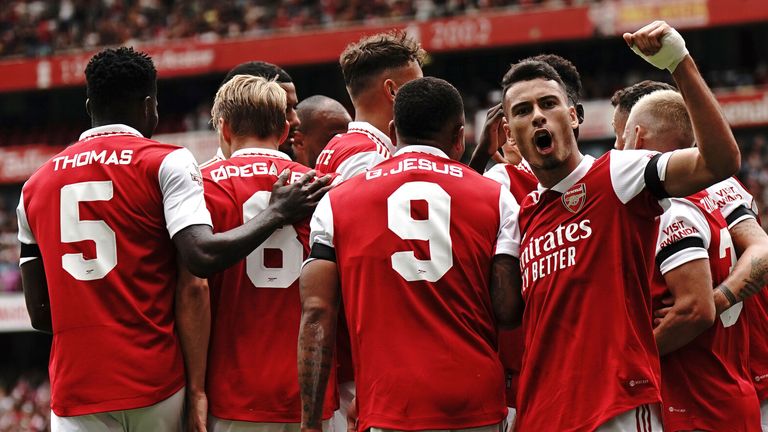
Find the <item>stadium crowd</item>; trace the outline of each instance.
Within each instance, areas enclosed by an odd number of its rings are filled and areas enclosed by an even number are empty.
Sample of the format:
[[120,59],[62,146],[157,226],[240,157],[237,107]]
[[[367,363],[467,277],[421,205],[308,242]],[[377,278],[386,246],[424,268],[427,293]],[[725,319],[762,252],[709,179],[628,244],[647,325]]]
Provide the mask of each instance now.
[[478,10],[506,7],[522,8],[579,4],[590,0],[422,0],[416,1],[394,0],[230,0],[226,1],[196,0],[173,1],[161,0],[13,0],[4,3],[0,12],[0,57],[13,56],[43,56],[69,50],[148,41],[159,42],[172,39],[195,38],[208,41],[231,37],[260,35],[277,31],[293,31],[298,29],[338,27],[355,23],[367,24],[408,19],[425,19],[458,15]]
[[23,375],[9,385],[0,382],[0,432],[41,432],[49,430],[50,418],[50,387],[47,378],[43,378],[39,374]]

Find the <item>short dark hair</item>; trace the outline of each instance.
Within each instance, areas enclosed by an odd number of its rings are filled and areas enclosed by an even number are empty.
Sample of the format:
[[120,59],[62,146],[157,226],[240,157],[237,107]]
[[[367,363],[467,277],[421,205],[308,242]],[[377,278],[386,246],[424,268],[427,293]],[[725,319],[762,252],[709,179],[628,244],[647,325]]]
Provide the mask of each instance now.
[[513,64],[503,78],[502,83],[503,89],[502,100],[511,86],[519,82],[528,81],[536,79],[542,79],[556,81],[567,95],[567,89],[561,78],[554,68],[548,64],[542,61],[528,60],[523,60]]
[[365,37],[354,43],[348,45],[341,54],[339,61],[346,86],[349,90],[351,96],[355,96],[365,89],[373,78],[385,70],[405,66],[412,61],[422,65],[426,54],[419,43],[400,30]]
[[86,67],[85,72],[87,87],[87,95],[92,109],[98,112],[103,112],[107,110],[120,111],[125,103],[138,103],[148,96],[156,96],[157,88],[157,72],[151,58],[146,53],[136,51],[131,47],[120,47],[115,49],[110,48],[102,50],[91,58]]
[[397,130],[398,136],[417,140],[432,140],[444,130],[445,126],[461,118],[464,109],[462,99],[457,89],[445,80],[433,77],[424,77],[409,82],[402,86],[396,94],[394,105],[394,123]]
[[638,100],[644,96],[659,90],[677,90],[675,87],[669,84],[661,82],[648,80],[644,80],[635,84],[616,91],[611,98],[611,102],[612,106],[617,107],[621,110],[629,113]]
[[540,61],[548,64],[557,72],[565,86],[569,99],[574,105],[579,103],[581,97],[582,85],[579,73],[574,64],[570,61],[560,56],[553,54],[542,54],[531,58],[528,60]]
[[268,80],[276,79],[277,83],[292,83],[293,81],[290,75],[283,69],[276,65],[267,62],[259,61],[251,61],[249,62],[242,63],[236,66],[228,72],[221,84],[222,85],[228,82],[236,75],[249,75],[258,77],[262,77]]

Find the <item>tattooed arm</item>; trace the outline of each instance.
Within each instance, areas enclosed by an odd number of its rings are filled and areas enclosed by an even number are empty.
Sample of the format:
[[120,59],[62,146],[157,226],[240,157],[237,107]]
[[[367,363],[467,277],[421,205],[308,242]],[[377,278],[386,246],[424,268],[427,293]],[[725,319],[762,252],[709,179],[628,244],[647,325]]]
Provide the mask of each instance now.
[[730,308],[733,304],[740,302],[757,293],[765,287],[768,277],[768,237],[755,219],[746,219],[733,227],[729,230],[739,259],[729,277],[719,286],[715,289],[714,297],[717,315]]
[[502,254],[494,256],[490,287],[491,302],[498,327],[505,328],[510,328],[518,326],[521,322],[524,305],[521,293],[521,279],[519,261],[518,259],[506,254]]
[[300,277],[300,293],[302,305],[302,312],[298,346],[298,373],[302,407],[302,419],[301,428],[302,432],[322,432],[322,415],[325,392],[333,362],[340,294],[337,266],[335,262],[321,259],[317,259],[305,264]]

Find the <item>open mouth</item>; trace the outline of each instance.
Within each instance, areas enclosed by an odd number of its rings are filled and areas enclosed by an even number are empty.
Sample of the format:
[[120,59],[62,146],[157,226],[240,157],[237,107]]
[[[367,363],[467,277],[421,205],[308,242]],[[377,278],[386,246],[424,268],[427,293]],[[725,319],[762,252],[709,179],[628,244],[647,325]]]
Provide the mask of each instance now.
[[545,129],[540,129],[535,132],[533,137],[533,141],[536,147],[540,150],[545,152],[552,149],[552,137],[549,131]]

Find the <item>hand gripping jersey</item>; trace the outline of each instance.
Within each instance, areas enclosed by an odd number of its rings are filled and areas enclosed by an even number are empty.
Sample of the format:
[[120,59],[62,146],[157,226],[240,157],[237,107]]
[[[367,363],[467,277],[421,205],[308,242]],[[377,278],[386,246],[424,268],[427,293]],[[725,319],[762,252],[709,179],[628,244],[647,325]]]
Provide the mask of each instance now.
[[[738,314],[735,323],[723,322],[719,317],[711,327],[685,346],[661,358],[663,407],[662,417],[665,430],[672,431],[703,430],[748,432],[760,429],[760,409],[756,393],[751,383],[748,360],[749,356],[748,321],[745,314]],[[660,218],[656,258],[658,267],[652,291],[655,309],[662,307],[661,299],[669,294],[662,275],[684,264],[697,259],[708,258],[714,287],[726,279],[736,261],[736,256],[725,220],[706,190],[683,199],[672,199],[672,205]]]
[[343,181],[361,173],[383,161],[389,159],[394,152],[394,148],[389,137],[367,122],[350,122],[347,133],[335,136],[320,153],[316,162],[316,170],[321,174],[337,173]]
[[49,292],[54,336],[49,365],[52,409],[57,416],[74,416],[148,406],[167,398],[184,386],[184,369],[178,341],[174,331],[174,299],[176,287],[176,253],[171,237],[185,227],[196,224],[212,224],[204,203],[202,181],[197,166],[189,150],[143,138],[138,131],[123,125],[110,125],[87,130],[77,142],[44,164],[24,185],[19,210],[19,239],[24,244],[37,244],[41,251]]
[[439,149],[422,146],[408,146],[391,159],[364,174],[343,183],[322,199],[312,219],[312,257],[335,260],[338,264],[343,302],[350,332],[359,412],[358,431],[373,427],[406,430],[474,428],[500,423],[506,414],[502,368],[496,353],[497,338],[489,293],[489,275],[494,254],[518,255],[519,232],[516,223],[517,205],[508,191],[465,166],[449,159]]
[[[308,254],[309,220],[300,223],[285,226],[277,230],[245,259],[211,278],[212,306],[212,328],[207,375],[207,393],[211,414],[222,419],[255,422],[278,422],[297,423],[302,419],[296,362],[298,333],[301,314],[298,281],[301,265]],[[219,232],[235,228],[255,217],[268,206],[273,184],[284,169],[291,170],[289,182],[296,182],[309,168],[291,161],[287,155],[276,150],[251,148],[236,151],[229,160],[212,163],[203,169],[206,201],[214,222],[214,231]],[[335,377],[331,378],[323,418],[329,418],[336,407]]]
[[[761,401],[768,399],[768,290],[762,289],[759,293],[744,302],[744,314],[749,317],[749,340],[751,379]],[[752,196],[736,178],[731,178],[707,188],[711,200],[707,202],[719,208],[730,229],[742,221],[748,219],[758,219],[756,207]]]
[[528,196],[521,206],[520,228],[524,235],[520,250],[525,306],[523,325],[525,344],[518,393],[516,431],[581,431],[592,430],[619,414],[641,405],[660,402],[659,359],[652,330],[650,284],[654,266],[654,251],[657,226],[656,217],[662,213],[662,205],[650,190],[660,190],[669,156],[642,151],[611,151],[597,160],[586,155],[575,170],[551,189],[539,189]]
[[[524,346],[524,340],[522,326],[514,329],[499,329],[499,355],[505,370],[505,376],[507,400],[507,406],[516,407],[516,396]],[[531,171],[524,159],[519,165],[503,164],[496,164],[483,175],[500,183],[511,192],[517,202],[522,203],[526,196],[537,189],[538,180]]]

